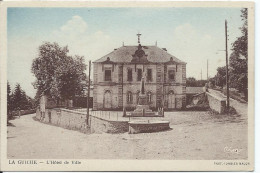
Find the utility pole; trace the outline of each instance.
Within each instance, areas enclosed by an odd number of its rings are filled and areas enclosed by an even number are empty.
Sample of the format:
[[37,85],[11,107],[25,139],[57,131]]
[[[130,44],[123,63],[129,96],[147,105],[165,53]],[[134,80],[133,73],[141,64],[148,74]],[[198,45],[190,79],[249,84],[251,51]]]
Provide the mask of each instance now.
[[228,66],[228,49],[227,40],[228,42],[227,35],[227,20],[225,20],[225,36],[226,50],[226,82],[227,96],[227,109],[229,112],[229,81]]
[[89,69],[88,84],[88,89],[87,104],[87,111],[86,124],[89,125],[89,109],[90,95],[90,87],[91,79],[90,81],[91,69],[91,61],[89,61]]
[[123,90],[124,87],[124,76],[123,78],[124,74],[124,64],[122,64],[122,79],[121,83],[122,87],[122,109],[124,112],[124,93],[123,95],[124,89]]

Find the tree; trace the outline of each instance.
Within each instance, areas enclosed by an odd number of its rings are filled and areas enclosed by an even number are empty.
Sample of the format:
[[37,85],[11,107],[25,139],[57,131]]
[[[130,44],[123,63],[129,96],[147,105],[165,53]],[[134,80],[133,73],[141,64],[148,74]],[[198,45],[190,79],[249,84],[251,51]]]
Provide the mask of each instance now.
[[242,35],[239,37],[237,39],[232,45],[232,51],[229,62],[230,64],[230,76],[231,86],[237,89],[241,92],[243,92],[247,100],[248,90],[248,18],[247,20],[248,11],[246,8],[242,8],[244,9],[241,9],[241,17],[243,22],[244,20],[243,26],[240,28]]
[[186,86],[191,87],[197,86],[196,85],[196,79],[194,77],[190,77],[186,79]]
[[17,84],[15,87],[15,88],[12,99],[13,107],[15,110],[21,109],[22,103],[21,105],[22,101],[22,96],[23,98],[22,93],[22,91],[20,85],[21,84]]
[[209,78],[209,84],[210,86],[208,87],[213,88],[216,86],[216,76],[215,76],[211,78]]
[[216,73],[215,78],[216,82],[215,85],[221,87],[222,89],[225,84],[226,86],[226,67],[224,66],[222,67],[218,67],[217,70],[217,75]]
[[15,88],[12,94],[11,92],[11,88],[8,82],[7,87],[7,101],[8,105],[7,106],[8,110],[8,114],[10,111],[21,110],[26,110],[31,109],[34,107],[32,106],[33,100],[29,97],[28,97],[24,91],[22,89],[20,85],[21,84],[16,84]]
[[197,80],[193,77],[190,77],[186,79],[186,86],[189,87],[204,87],[207,82],[207,80]]
[[33,61],[31,69],[32,73],[36,76],[36,80],[33,84],[37,91],[38,95],[43,94],[50,96],[58,101],[61,99],[70,99],[74,97],[76,93],[80,92],[81,87],[80,86],[81,82],[85,77],[84,70],[85,72],[86,66],[84,63],[84,58],[81,56],[77,56],[73,57],[68,55],[69,50],[67,46],[61,47],[56,43],[52,43],[46,42],[39,47],[39,52],[38,56]]
[[232,49],[234,53],[241,56],[246,59],[248,58],[248,10],[247,8],[243,8],[242,10],[241,8],[241,20],[244,21],[242,28],[241,26],[240,28],[242,35],[239,37],[237,39],[232,45]]
[[11,88],[9,82],[7,82],[7,111],[8,115],[11,109],[11,104],[12,106],[11,101]]

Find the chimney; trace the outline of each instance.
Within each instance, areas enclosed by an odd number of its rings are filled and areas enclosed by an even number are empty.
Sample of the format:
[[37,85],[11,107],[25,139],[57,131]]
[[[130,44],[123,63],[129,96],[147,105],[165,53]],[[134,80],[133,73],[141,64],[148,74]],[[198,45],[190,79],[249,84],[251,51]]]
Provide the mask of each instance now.
[[167,52],[167,49],[166,48],[162,48],[163,50]]

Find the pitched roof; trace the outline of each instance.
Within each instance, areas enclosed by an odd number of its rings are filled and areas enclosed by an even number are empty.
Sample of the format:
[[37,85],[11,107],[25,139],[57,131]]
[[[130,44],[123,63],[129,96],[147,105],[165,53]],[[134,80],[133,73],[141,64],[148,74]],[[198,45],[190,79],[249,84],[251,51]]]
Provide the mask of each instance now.
[[[96,63],[103,62],[107,60],[109,56],[110,61],[117,63],[130,63],[132,60],[136,50],[138,49],[138,46],[123,46],[119,48],[106,55],[95,61],[93,62]],[[174,56],[170,54],[166,51],[156,46],[142,46],[142,50],[144,51],[148,61],[150,62],[157,63],[162,63],[169,62],[172,56],[172,60],[177,63],[183,64],[187,64]]]

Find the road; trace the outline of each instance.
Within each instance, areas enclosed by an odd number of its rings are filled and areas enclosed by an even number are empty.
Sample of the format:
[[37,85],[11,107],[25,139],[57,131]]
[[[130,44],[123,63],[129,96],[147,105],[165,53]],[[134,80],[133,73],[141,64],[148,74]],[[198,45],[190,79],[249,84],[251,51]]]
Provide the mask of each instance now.
[[[230,106],[231,106],[236,109],[237,113],[244,117],[247,117],[248,109],[248,104],[246,103],[242,103],[238,101],[231,98],[230,99]],[[226,96],[219,91],[211,89],[209,89],[209,92],[216,95],[226,99]]]
[[[171,130],[157,133],[130,134],[126,133],[120,134],[85,134],[75,131],[69,130],[46,124],[33,120],[34,114],[26,115],[14,120],[9,121],[14,125],[8,127],[8,159],[23,159],[180,159],[178,160],[187,159],[247,159],[247,122],[239,117],[234,117],[230,118],[224,117],[215,117],[205,112],[169,112],[166,116],[171,122]],[[225,148],[232,149],[239,149],[240,153],[225,151]]]

